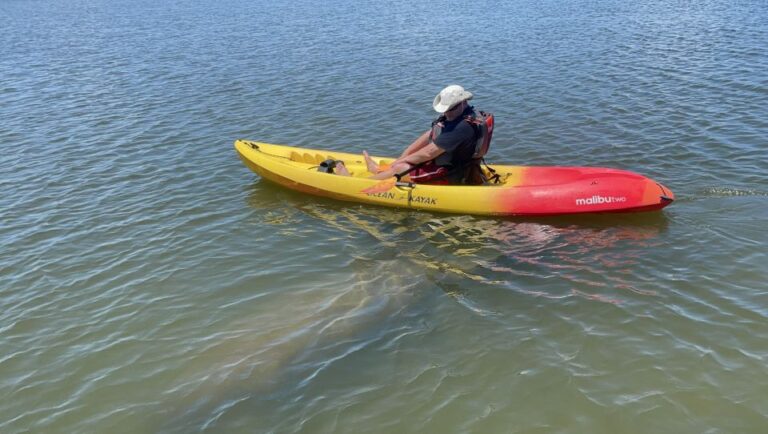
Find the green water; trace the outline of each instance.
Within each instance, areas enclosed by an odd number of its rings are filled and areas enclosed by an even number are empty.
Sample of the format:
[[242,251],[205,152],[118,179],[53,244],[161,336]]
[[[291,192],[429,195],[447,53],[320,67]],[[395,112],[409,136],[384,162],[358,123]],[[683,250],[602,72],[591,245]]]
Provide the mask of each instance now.
[[[768,9],[764,2],[481,1],[447,10],[441,2],[175,2],[15,1],[0,2],[0,420],[1,433],[227,433],[256,432],[361,433],[762,433],[768,425],[768,273],[765,269],[768,219],[768,53]],[[449,83],[460,83],[476,94],[475,105],[497,116],[491,162],[537,165],[590,165],[634,170],[669,186],[679,199],[661,213],[540,219],[501,219],[434,214],[349,204],[297,194],[266,183],[242,165],[231,145],[236,138],[394,156],[431,122],[433,95]]]

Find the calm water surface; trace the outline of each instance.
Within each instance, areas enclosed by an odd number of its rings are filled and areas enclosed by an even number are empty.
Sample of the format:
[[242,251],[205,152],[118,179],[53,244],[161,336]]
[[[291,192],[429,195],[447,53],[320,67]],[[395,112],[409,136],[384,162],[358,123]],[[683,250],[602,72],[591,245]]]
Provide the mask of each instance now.
[[[0,433],[460,432],[496,433],[764,433],[768,424],[768,57],[768,3],[761,1],[483,1],[447,8],[445,2],[327,2],[4,0],[0,8]],[[430,123],[432,96],[449,83],[461,83],[476,94],[475,106],[496,113],[497,127],[491,161],[537,165],[593,165],[635,170],[669,185],[680,199],[660,214],[521,220],[442,215],[347,204],[295,194],[262,181],[242,165],[231,146],[236,138],[394,155]]]

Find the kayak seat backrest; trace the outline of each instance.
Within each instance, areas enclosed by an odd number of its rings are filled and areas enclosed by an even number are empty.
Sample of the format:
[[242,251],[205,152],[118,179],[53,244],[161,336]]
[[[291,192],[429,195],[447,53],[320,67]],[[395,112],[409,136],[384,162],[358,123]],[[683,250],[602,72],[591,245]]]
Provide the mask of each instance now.
[[466,119],[472,125],[475,130],[477,138],[474,153],[471,159],[478,160],[483,158],[487,153],[489,149],[494,129],[494,118],[493,114],[482,111],[479,111],[476,117]]

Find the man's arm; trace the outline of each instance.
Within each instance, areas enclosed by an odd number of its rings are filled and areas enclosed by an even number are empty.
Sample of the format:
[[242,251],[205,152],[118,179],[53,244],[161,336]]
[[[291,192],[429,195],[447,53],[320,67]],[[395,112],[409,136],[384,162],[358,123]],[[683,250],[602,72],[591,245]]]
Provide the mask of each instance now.
[[394,162],[386,169],[372,176],[371,178],[383,180],[404,172],[414,166],[433,159],[445,152],[445,151],[433,143],[428,143],[419,149],[419,150],[399,159]]
[[428,144],[429,144],[429,137],[432,130],[428,130],[421,135],[411,144],[405,149],[401,155],[397,160],[402,161],[405,157],[414,153],[418,151]]
[[434,143],[433,142],[429,142],[418,150],[404,157],[397,160],[403,162],[413,165],[419,164],[433,159],[444,153],[445,151]]

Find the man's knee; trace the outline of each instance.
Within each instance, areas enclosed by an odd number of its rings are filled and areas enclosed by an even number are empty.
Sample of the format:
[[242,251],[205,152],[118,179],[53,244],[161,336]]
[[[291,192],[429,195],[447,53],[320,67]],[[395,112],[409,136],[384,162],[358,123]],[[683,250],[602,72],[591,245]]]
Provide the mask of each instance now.
[[401,173],[409,169],[413,166],[407,163],[402,162],[400,163],[395,164],[390,168],[396,173]]

